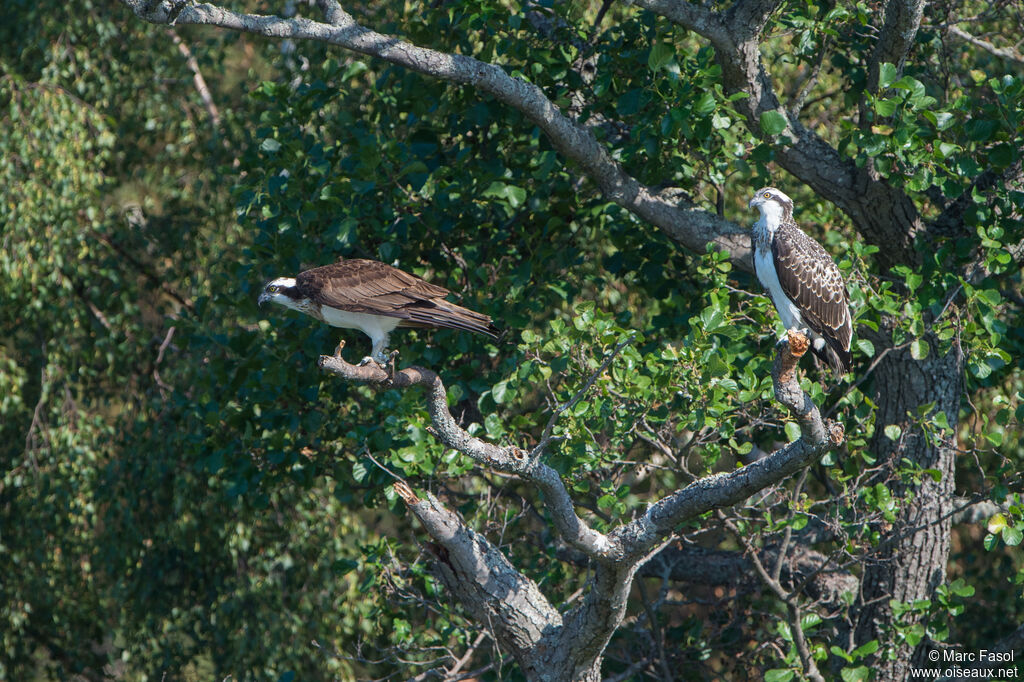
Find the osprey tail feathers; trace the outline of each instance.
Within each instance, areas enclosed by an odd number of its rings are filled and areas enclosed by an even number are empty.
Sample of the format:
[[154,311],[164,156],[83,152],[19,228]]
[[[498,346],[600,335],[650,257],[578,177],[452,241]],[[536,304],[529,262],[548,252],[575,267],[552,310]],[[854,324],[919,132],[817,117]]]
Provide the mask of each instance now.
[[852,355],[850,351],[842,348],[839,344],[829,337],[820,337],[826,342],[820,346],[812,342],[811,349],[815,355],[831,367],[837,376],[842,376],[849,372],[852,367]]
[[405,316],[398,325],[404,327],[417,327],[424,328],[437,327],[454,329],[483,334],[495,339],[499,337],[501,332],[493,323],[490,317],[445,301],[437,301],[429,305],[418,305],[408,306],[403,309]]

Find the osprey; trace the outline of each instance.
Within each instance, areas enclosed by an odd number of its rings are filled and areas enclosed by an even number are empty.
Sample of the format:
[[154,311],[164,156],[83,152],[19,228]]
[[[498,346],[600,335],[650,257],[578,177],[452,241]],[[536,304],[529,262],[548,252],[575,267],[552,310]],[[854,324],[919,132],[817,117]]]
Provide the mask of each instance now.
[[768,187],[758,190],[748,206],[759,209],[760,218],[753,228],[755,274],[767,291],[786,329],[803,331],[810,337],[812,351],[829,365],[841,376],[850,370],[852,361],[850,350],[852,330],[848,293],[838,267],[821,245],[802,231],[793,220],[793,201],[777,188]]
[[388,361],[384,352],[390,332],[399,327],[459,329],[484,334],[496,339],[500,334],[489,317],[446,301],[449,290],[378,261],[358,259],[342,260],[335,263],[307,270],[294,277],[279,277],[267,283],[258,300],[259,305],[271,301],[314,317],[334,327],[360,330],[370,337],[372,344],[371,356],[364,358],[360,364],[366,364],[372,359],[383,365]]

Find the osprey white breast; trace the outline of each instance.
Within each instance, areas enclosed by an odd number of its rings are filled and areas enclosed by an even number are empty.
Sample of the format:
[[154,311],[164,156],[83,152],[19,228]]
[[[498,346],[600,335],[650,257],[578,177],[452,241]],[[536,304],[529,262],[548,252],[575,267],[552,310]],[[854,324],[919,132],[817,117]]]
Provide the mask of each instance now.
[[778,189],[767,187],[758,191],[749,203],[749,207],[758,209],[761,217],[753,227],[755,273],[766,290],[786,328],[803,332],[811,339],[813,352],[840,374],[850,370],[852,359],[850,348],[852,328],[848,294],[839,269],[823,247],[804,233],[793,220],[793,201]]

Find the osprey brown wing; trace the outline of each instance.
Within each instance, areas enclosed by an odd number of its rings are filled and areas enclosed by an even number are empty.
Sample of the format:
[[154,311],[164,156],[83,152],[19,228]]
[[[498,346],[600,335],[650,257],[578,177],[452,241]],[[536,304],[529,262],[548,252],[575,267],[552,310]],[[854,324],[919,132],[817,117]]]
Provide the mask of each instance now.
[[392,316],[401,308],[418,300],[426,300],[445,297],[449,292],[442,287],[430,284],[419,278],[380,262],[359,259],[341,261],[302,272],[296,278],[296,284],[303,296],[318,304],[353,312]]
[[782,290],[798,307],[804,320],[812,330],[825,339],[840,361],[844,369],[848,371],[853,359],[849,351],[852,335],[852,327],[849,310],[849,295],[838,267],[821,245],[809,237],[792,221],[785,221],[779,227],[779,233],[772,243],[773,259]]
[[498,331],[489,317],[446,301],[447,289],[427,282],[418,277],[378,261],[351,259],[301,272],[296,278],[296,286],[304,296],[317,304],[351,312],[400,318],[402,327],[443,327],[461,329],[497,337]]

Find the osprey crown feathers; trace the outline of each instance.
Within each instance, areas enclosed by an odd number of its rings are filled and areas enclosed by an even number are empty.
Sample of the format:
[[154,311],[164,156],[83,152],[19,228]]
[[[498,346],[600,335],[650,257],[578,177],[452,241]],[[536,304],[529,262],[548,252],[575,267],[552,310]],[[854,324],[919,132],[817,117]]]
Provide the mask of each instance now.
[[785,193],[773,187],[766,187],[757,191],[747,206],[759,209],[760,217],[753,229],[755,274],[767,291],[783,323],[788,330],[801,330],[810,337],[812,351],[841,375],[849,371],[853,362],[850,347],[852,336],[852,320],[849,308],[849,296],[840,272],[832,258],[819,243],[804,233],[793,220],[793,202]]

